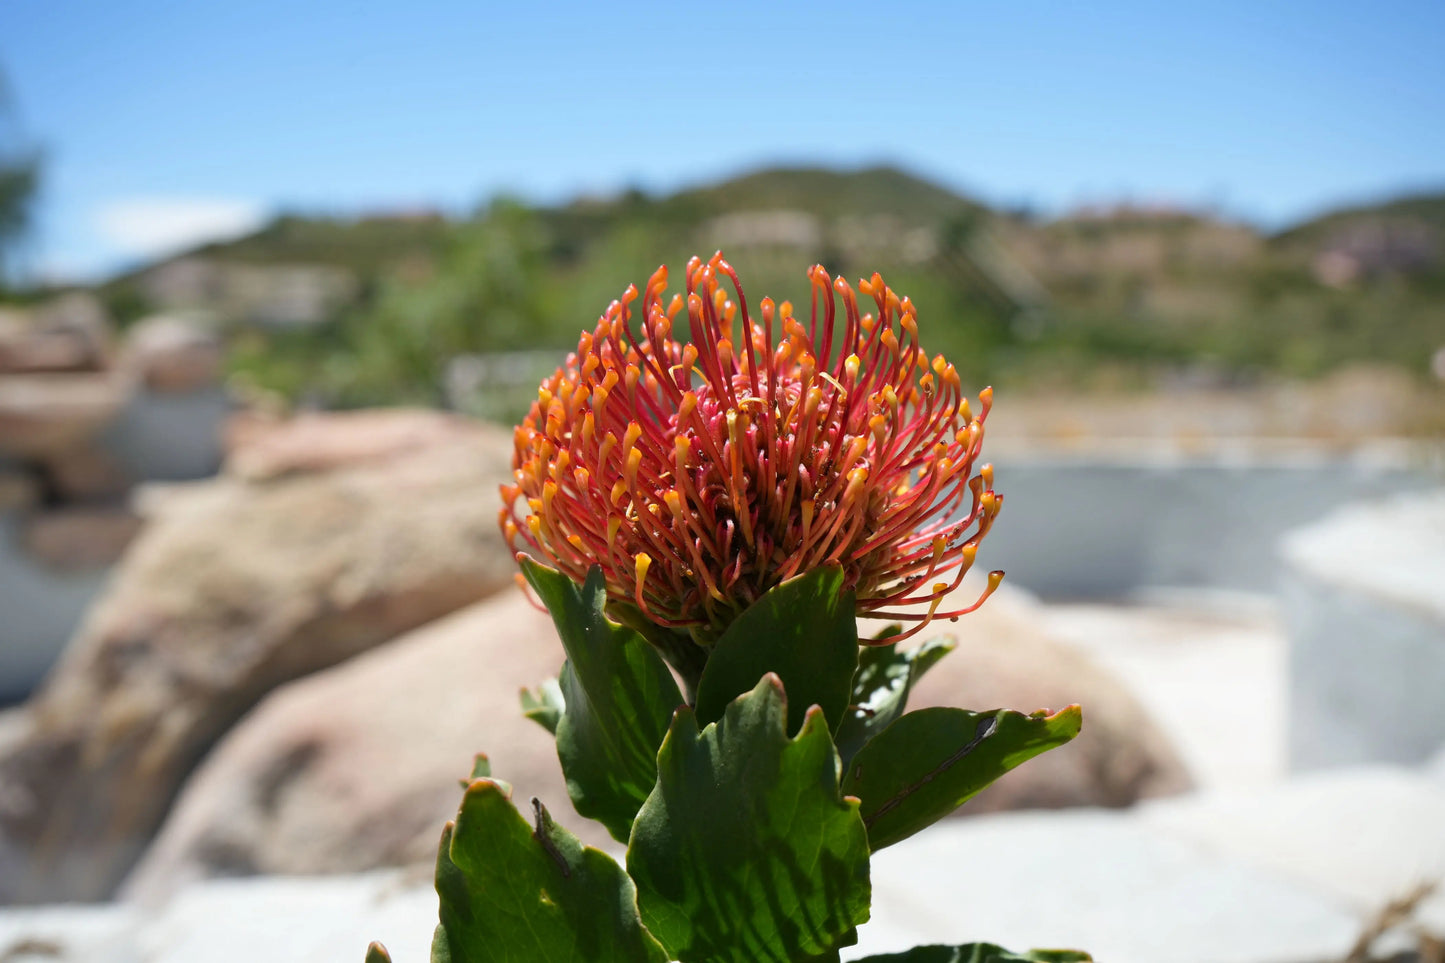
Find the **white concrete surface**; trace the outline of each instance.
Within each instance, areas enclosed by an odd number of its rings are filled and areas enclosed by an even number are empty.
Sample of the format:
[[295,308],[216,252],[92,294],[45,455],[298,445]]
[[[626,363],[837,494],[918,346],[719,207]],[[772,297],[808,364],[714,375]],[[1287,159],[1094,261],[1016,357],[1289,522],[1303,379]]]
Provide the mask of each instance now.
[[1046,604],[1039,607],[1040,621],[1053,636],[1078,648],[1124,683],[1173,743],[1200,788],[1266,785],[1280,778],[1285,769],[1286,697],[1286,644],[1271,601],[1257,596],[1180,593],[1155,596],[1133,605]]
[[1077,811],[1060,813],[1009,814],[945,824],[880,853],[874,860],[874,921],[860,930],[860,952],[890,952],[921,943],[985,940],[1011,947],[1079,947],[1110,963],[1304,963],[1337,959],[1350,947],[1360,924],[1347,910],[1303,888],[1157,832],[1124,813]]
[[[1290,880],[1364,916],[1378,909],[1385,900],[1405,894],[1421,882],[1445,883],[1445,783],[1428,772],[1385,766],[1312,772],[1263,790],[1230,789],[1152,803],[1139,810],[1141,825],[1193,842],[1209,852]],[[1437,931],[1445,934],[1445,888],[1441,888],[1422,905],[1421,916]]]

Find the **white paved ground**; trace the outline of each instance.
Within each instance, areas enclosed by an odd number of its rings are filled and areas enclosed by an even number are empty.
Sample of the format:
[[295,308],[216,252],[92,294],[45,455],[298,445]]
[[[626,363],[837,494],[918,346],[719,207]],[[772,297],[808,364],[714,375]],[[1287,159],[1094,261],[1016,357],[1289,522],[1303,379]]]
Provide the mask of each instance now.
[[1287,707],[1287,643],[1272,603],[1263,597],[1214,593],[1153,594],[1134,604],[1040,604],[1039,618],[1052,635],[1081,649],[1129,688],[1173,742],[1201,788],[1268,785],[1285,775]]

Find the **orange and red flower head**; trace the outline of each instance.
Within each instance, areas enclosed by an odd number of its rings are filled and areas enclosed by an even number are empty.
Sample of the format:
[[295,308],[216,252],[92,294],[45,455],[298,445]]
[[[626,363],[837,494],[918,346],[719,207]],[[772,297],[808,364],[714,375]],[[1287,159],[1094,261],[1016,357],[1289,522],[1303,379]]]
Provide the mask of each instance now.
[[[992,572],[984,596],[962,609],[938,612],[942,599],[960,583],[1001,506],[988,464],[975,471],[993,393],[985,388],[974,413],[952,364],[920,348],[915,306],[886,287],[878,273],[854,286],[813,266],[810,323],[797,321],[789,302],[760,301],[758,320],[751,316],[737,274],[720,253],[686,265],[686,293],[664,301],[669,272],[660,267],[641,294],[640,332],[633,331],[634,285],[611,305],[558,371],[542,383],[536,403],[515,433],[514,485],[503,486],[502,531],[515,552],[518,541],[578,582],[600,564],[611,602],[634,606],[652,623],[711,638],[770,587],[827,563],[841,565],[861,616],[912,622],[912,635],[934,618],[955,617],[977,608],[1003,577]],[[691,341],[674,339],[674,322],[685,309]]]

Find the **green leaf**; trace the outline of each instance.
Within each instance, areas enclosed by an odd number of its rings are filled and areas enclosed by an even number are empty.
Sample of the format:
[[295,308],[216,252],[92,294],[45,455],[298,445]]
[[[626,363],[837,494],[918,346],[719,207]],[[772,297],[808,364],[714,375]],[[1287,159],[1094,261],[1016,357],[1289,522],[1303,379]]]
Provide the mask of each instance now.
[[735,619],[713,647],[697,688],[696,713],[701,724],[717,721],[734,698],[753,689],[765,673],[772,672],[781,679],[789,699],[788,733],[796,733],[809,706],[820,705],[832,732],[841,724],[849,704],[852,679],[859,663],[853,592],[843,590],[843,572],[839,566],[827,566],[790,580],[768,591]]
[[944,817],[1009,770],[1040,753],[1069,741],[1080,732],[1082,718],[1077,705],[1049,714],[1043,711],[1029,715],[1003,710],[980,713],[945,707],[926,708],[903,715],[859,750],[848,767],[842,790],[861,799],[861,811],[873,852],[899,841]]
[[957,946],[934,945],[917,947],[902,953],[869,956],[855,963],[1091,963],[1092,957],[1086,953],[1067,950],[1033,950],[1024,954],[1015,954],[993,944],[975,943]]
[[391,959],[388,952],[383,945],[378,942],[371,942],[367,949],[364,963],[392,963]]
[[[471,772],[467,778],[460,779],[459,783],[465,791],[475,779],[491,777],[491,770],[489,758],[485,753],[475,753]],[[497,780],[502,785],[510,792],[510,784]]]
[[546,679],[534,690],[521,689],[520,698],[524,716],[536,722],[555,736],[558,724],[565,708],[565,699],[557,679]]
[[852,703],[836,735],[836,743],[845,768],[862,745],[901,716],[912,688],[929,669],[957,646],[951,639],[932,639],[903,652],[897,651],[896,645],[863,647],[860,654],[858,670],[853,681]]
[[747,694],[730,703],[719,721],[699,731],[693,712],[679,709],[658,756],[658,784],[637,816],[627,856],[628,871],[636,882],[642,919],[675,959],[713,963],[784,963],[827,953],[855,940],[854,927],[867,919],[870,895],[867,837],[854,800],[842,798],[838,789],[838,764],[821,708],[809,709],[797,736],[789,740],[785,727],[788,700],[778,677],[769,673]]
[[440,900],[440,919],[432,949],[432,963],[567,963],[664,963],[668,959],[659,944],[645,931],[638,914],[635,887],[621,867],[605,853],[582,845],[576,837],[553,822],[547,810],[534,799],[535,828],[514,808],[504,788],[491,779],[478,779],[466,791],[456,820],[443,831],[435,881]]
[[650,621],[636,606],[613,599],[608,604],[608,615],[637,632],[656,649],[683,681],[686,700],[690,703],[694,701],[697,685],[708,656],[708,650],[698,643],[687,630],[662,626]]
[[581,588],[562,574],[523,557],[523,572],[551,613],[568,657],[560,675],[561,711],[555,731],[558,754],[572,801],[580,815],[599,820],[618,841],[626,842],[634,816],[656,782],[656,755],[674,710],[684,701],[662,657],[636,632],[609,620],[604,613],[605,587],[600,567],[594,567]]

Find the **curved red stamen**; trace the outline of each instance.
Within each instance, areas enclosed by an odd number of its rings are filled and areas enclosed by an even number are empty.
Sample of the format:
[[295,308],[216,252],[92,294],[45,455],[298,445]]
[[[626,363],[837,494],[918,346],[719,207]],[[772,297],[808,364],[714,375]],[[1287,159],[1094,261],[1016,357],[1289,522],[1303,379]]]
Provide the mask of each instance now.
[[[662,626],[721,629],[754,599],[784,579],[827,563],[842,564],[860,614],[919,623],[903,639],[937,618],[957,617],[979,605],[939,613],[942,598],[959,585],[1000,507],[988,465],[973,474],[993,396],[985,389],[974,417],[952,365],[922,354],[914,304],[887,288],[878,274],[854,286],[816,266],[809,270],[813,318],[805,328],[787,305],[761,300],[761,325],[753,321],[738,274],[719,252],[707,261],[693,257],[685,269],[686,295],[663,308],[668,272],[660,267],[640,292],[632,286],[610,306],[562,367],[540,386],[537,401],[514,435],[514,482],[503,487],[502,533],[580,582],[594,564],[602,567],[608,594]],[[692,335],[690,345],[673,337],[672,322],[684,305]],[[632,303],[641,298],[640,336],[631,330]],[[860,314],[859,291],[873,299],[877,313]],[[921,603],[929,612],[894,610]],[[841,330],[835,299],[842,300]],[[730,281],[735,301],[721,287]]]

